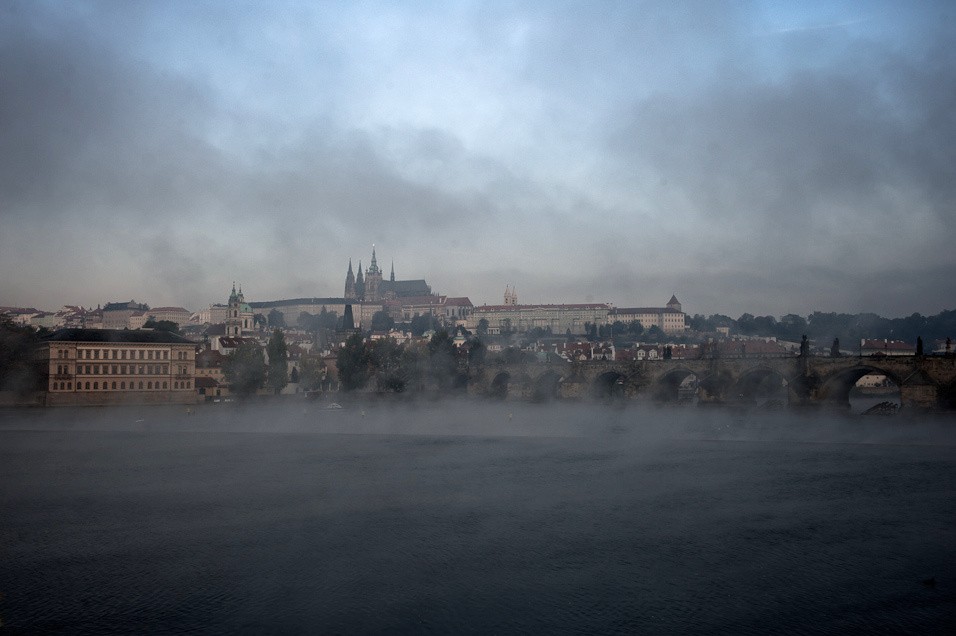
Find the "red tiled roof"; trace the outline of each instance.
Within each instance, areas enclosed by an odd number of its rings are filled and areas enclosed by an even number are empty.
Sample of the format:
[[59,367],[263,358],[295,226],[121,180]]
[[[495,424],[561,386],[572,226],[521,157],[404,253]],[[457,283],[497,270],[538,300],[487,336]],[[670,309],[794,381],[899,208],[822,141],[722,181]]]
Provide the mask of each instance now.
[[603,303],[582,303],[580,304],[538,304],[516,305],[483,305],[476,308],[479,310],[497,310],[495,311],[508,310],[537,309],[610,309],[610,305]]

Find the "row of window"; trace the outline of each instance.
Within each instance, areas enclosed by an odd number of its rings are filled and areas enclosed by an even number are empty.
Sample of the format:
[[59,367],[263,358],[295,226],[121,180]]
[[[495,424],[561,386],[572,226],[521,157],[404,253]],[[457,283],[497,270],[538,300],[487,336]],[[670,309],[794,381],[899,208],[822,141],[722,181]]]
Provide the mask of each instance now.
[[[106,360],[110,359],[115,360],[169,360],[169,350],[153,350],[137,349],[133,350],[119,349],[78,349],[77,352],[78,359],[95,360],[101,359]],[[60,348],[57,352],[57,357],[61,359],[69,359],[69,350]],[[189,360],[188,351],[177,351],[175,359],[182,360]]]
[[[127,389],[127,382],[123,381],[113,381],[110,386],[110,382],[104,381],[101,383],[97,381],[76,382],[76,390],[168,390],[169,383],[166,380],[161,383],[158,381],[139,381],[138,384],[131,380]],[[52,390],[57,391],[73,391],[73,382],[54,382],[52,386]],[[173,385],[174,390],[191,389],[192,385],[191,381],[175,381]]]
[[[169,375],[169,365],[123,365],[77,365],[76,370],[76,374],[98,375],[102,374],[117,375]],[[58,365],[58,373],[66,374],[70,372],[68,365]],[[185,372],[180,367],[180,372],[185,374]]]

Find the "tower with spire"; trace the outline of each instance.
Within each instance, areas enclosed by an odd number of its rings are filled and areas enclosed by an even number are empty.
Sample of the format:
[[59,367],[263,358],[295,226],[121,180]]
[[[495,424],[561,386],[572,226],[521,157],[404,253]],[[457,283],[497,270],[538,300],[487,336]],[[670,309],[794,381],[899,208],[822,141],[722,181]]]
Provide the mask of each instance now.
[[380,289],[380,285],[382,281],[382,270],[378,267],[374,243],[373,245],[371,263],[365,275],[365,289],[363,299],[368,302],[378,302],[381,298]]
[[504,296],[504,305],[517,305],[517,296],[516,289],[512,287],[506,285],[506,290]]
[[351,259],[349,259],[349,265],[345,285],[344,298],[349,299],[356,299],[356,280],[353,271]]
[[365,299],[365,292],[366,288],[361,259],[358,264],[358,273],[355,284],[355,298],[361,301]]
[[248,328],[246,317],[244,315],[244,297],[240,285],[238,293],[234,281],[228,302],[228,310],[226,324],[226,336],[233,337],[241,337],[242,333],[244,327]]
[[395,282],[395,280],[394,261],[392,261],[391,264],[390,282]]

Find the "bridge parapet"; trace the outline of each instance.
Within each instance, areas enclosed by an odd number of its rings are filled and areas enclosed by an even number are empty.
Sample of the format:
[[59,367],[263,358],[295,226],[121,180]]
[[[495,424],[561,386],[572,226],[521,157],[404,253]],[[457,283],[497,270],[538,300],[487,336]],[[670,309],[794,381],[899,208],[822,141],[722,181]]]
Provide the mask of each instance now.
[[656,398],[665,390],[672,390],[691,374],[696,377],[702,399],[723,402],[745,398],[747,389],[771,377],[786,387],[788,401],[792,404],[848,403],[849,390],[859,378],[868,373],[883,373],[900,387],[903,404],[933,407],[956,393],[956,357],[815,357],[803,358],[792,356],[742,357],[684,360],[682,359],[627,361],[534,362],[473,367],[469,372],[469,393],[476,395],[496,395],[513,399],[531,399],[545,394],[560,398],[582,398],[608,392],[628,398]]

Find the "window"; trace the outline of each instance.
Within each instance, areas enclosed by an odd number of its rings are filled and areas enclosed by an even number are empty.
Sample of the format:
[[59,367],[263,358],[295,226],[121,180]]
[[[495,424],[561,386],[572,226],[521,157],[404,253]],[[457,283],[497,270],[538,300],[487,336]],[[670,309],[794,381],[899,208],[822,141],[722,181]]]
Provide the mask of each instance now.
[[143,388],[143,381],[139,381],[139,389],[142,390]]
[[169,352],[167,351],[163,351],[163,358],[164,360],[168,360],[169,358]]
[[168,383],[164,381],[162,387],[165,391],[167,389],[168,385]]
[[175,382],[174,383],[174,389],[179,389],[179,382],[177,381]]
[[94,390],[98,390],[99,386],[98,387],[98,382],[94,382],[93,384],[93,388]]
[[126,389],[126,385],[125,381],[120,383],[120,387],[123,391],[124,390]]
[[147,389],[151,389],[150,390],[154,387],[152,387],[152,383],[151,381],[147,383]]
[[93,359],[99,359],[99,350],[93,350]]
[[117,389],[117,384],[114,380],[112,383],[112,389],[115,390]]
[[111,369],[111,373],[115,375],[118,371],[118,366],[116,365],[112,365]]
[[68,389],[66,390],[71,390],[72,386],[72,384],[71,382],[67,382],[66,388]]

